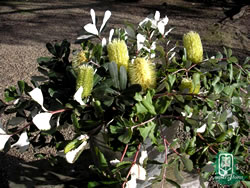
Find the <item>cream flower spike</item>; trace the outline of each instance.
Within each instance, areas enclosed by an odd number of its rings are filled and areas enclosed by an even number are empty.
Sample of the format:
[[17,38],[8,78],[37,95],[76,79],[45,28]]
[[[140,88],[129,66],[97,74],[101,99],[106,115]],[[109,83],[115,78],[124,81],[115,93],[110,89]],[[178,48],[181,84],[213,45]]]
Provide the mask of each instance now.
[[37,88],[34,88],[33,90],[29,92],[29,94],[32,98],[33,100],[37,102],[37,103],[41,105],[41,106],[44,111],[49,111],[43,106],[44,100],[43,95],[41,89]]

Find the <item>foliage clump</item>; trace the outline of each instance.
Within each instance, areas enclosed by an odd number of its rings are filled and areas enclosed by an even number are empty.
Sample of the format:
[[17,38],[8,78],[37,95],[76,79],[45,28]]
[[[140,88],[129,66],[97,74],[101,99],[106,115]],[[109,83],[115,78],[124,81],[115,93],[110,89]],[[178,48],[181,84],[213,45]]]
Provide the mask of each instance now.
[[[66,159],[69,163],[74,163],[84,150],[90,150],[95,160],[92,169],[99,175],[96,181],[89,182],[87,187],[104,186],[136,186],[137,180],[144,180],[163,183],[167,181],[176,185],[183,180],[180,170],[198,173],[202,183],[215,173],[208,170],[207,166],[214,162],[217,152],[222,151],[233,153],[239,165],[247,165],[248,152],[249,116],[249,57],[243,62],[239,62],[230,49],[224,49],[224,55],[219,52],[213,57],[204,56],[202,44],[198,33],[193,32],[183,35],[184,48],[180,48],[172,43],[169,36],[172,28],[165,32],[165,28],[168,22],[168,17],[160,18],[160,14],[157,10],[155,15],[147,17],[136,27],[130,23],[125,28],[111,29],[108,42],[101,34],[107,22],[111,15],[111,11],[106,11],[99,31],[96,26],[95,11],[90,10],[92,22],[84,26],[86,33],[78,38],[81,43],[81,51],[75,54],[73,61],[69,61],[70,45],[65,39],[61,44],[46,44],[51,56],[38,58],[38,69],[42,76],[35,76],[31,77],[32,87],[23,81],[18,81],[17,87],[12,86],[6,89],[4,94],[5,102],[0,101],[1,113],[16,115],[4,125],[0,127],[0,150],[7,150],[12,145],[23,150],[27,149],[29,144],[42,146],[47,145],[44,141],[48,134],[52,136],[49,146],[54,146],[59,152],[63,152]],[[189,135],[183,144],[178,137],[168,141],[168,135],[176,135],[176,131],[163,134],[167,128],[172,128],[184,124],[184,129]],[[66,124],[74,128],[76,135],[74,140],[65,140],[60,132],[60,128]],[[165,161],[161,162],[148,158],[148,153],[152,148],[156,152],[165,152]],[[152,177],[148,177],[147,164],[161,165],[162,173],[156,174]],[[175,175],[178,181],[168,178],[166,169],[170,166],[174,166]],[[13,145],[9,138],[14,135],[20,135],[18,142]],[[41,133],[34,137],[32,133],[37,131]],[[97,38],[100,42],[92,41],[92,37]],[[24,121],[26,126],[19,127]],[[150,143],[150,148],[145,146]]]

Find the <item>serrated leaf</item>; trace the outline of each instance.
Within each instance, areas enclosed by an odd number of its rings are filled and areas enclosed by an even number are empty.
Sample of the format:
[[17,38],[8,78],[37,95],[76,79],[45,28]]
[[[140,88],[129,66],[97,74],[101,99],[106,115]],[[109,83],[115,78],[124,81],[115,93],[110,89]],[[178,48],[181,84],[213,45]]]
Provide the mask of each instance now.
[[116,63],[114,62],[112,62],[108,64],[109,72],[110,74],[115,88],[119,88],[119,84],[118,71],[118,67]]
[[127,72],[125,67],[123,66],[120,67],[119,77],[120,85],[120,89],[122,90],[126,89],[127,83]]
[[153,128],[155,127],[151,125],[155,124],[151,122],[149,123],[143,127],[138,128],[140,133],[143,138],[144,142],[145,140],[148,136],[152,128]]
[[184,165],[184,166],[189,172],[193,170],[193,164],[192,160],[191,160],[185,156],[181,156],[181,159]]

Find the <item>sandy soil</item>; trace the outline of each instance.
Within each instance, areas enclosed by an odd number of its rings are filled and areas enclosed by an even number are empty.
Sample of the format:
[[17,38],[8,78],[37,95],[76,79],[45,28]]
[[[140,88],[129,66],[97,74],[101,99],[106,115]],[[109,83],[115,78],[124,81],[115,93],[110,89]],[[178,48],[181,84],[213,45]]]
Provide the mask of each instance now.
[[[108,0],[33,0],[6,1],[0,0],[0,95],[3,96],[4,88],[11,85],[15,85],[18,80],[23,80],[28,81],[30,76],[36,74],[36,58],[48,55],[45,45],[47,42],[60,41],[67,38],[72,44],[72,49],[76,49],[80,47],[74,44],[75,40],[80,33],[83,26],[91,21],[89,11],[91,8],[95,9],[97,15],[101,22],[103,14],[107,9],[112,12],[112,16],[107,26],[107,31],[115,27],[122,27],[124,20],[136,24],[149,14],[159,10],[162,16],[167,15],[169,18],[168,28],[175,28],[170,35],[173,42],[181,41],[183,33],[194,30],[200,33],[204,46],[205,51],[209,53],[219,50],[223,51],[223,45],[232,48],[234,53],[242,59],[250,55],[250,35],[249,31],[250,27],[250,10],[249,6],[245,6],[245,11],[237,11],[237,3],[230,3],[224,4],[220,1],[210,4],[206,4],[202,1],[182,0],[142,0],[138,2],[123,3],[119,1]],[[64,166],[63,173],[60,167],[52,167],[42,160],[38,161],[32,155],[39,152],[54,155],[56,152],[46,147],[41,150],[30,149],[22,154],[13,149],[6,154],[0,153],[0,187],[46,187],[63,187],[62,183],[71,182],[81,175],[75,172],[81,170],[87,167],[87,163],[79,168],[80,162],[75,165],[71,166],[62,161],[58,163]],[[228,14],[227,11],[235,9],[236,13]],[[74,183],[70,183],[72,188]],[[241,17],[239,13],[243,13]]]

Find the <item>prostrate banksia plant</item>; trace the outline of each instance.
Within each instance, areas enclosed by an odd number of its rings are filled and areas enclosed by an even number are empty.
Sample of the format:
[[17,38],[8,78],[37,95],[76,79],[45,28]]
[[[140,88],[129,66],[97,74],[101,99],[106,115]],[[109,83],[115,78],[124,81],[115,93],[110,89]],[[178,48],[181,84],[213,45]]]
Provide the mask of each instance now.
[[78,90],[81,86],[83,87],[82,98],[89,96],[91,93],[93,88],[94,70],[92,66],[88,65],[81,65],[77,70],[77,74],[76,89]]
[[144,90],[151,88],[155,88],[156,84],[156,72],[155,67],[151,62],[151,61],[144,58],[136,58],[133,63],[130,63],[128,72],[129,74],[131,84],[140,84]]
[[110,62],[114,62],[118,65],[118,69],[120,66],[124,66],[127,70],[128,66],[129,56],[127,46],[124,40],[115,39],[110,43],[109,43],[107,47],[109,59]]
[[191,31],[186,34],[184,34],[183,39],[183,43],[185,50],[186,48],[187,56],[188,60],[192,61],[192,62],[197,64],[202,62],[203,58],[203,49],[201,40],[199,34],[193,31]]
[[81,51],[77,53],[77,54],[73,56],[72,65],[73,69],[76,70],[77,70],[78,67],[84,63],[88,62],[87,53],[87,51],[85,50],[81,50]]

